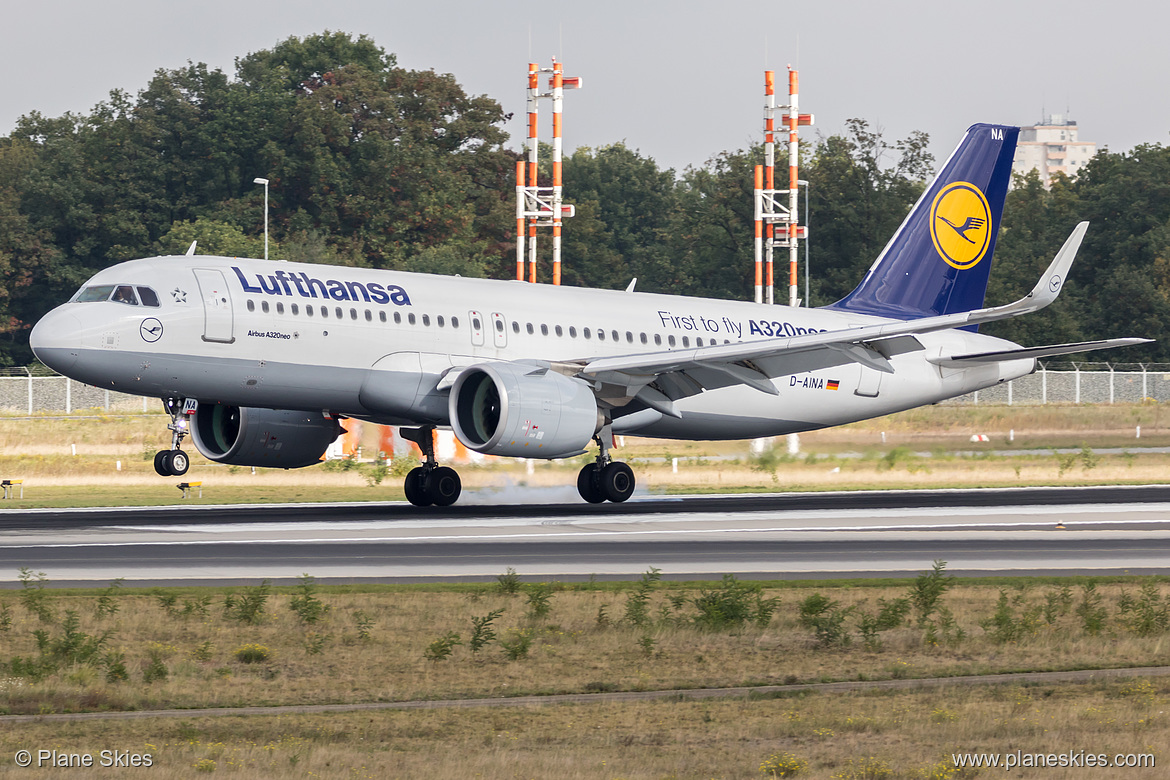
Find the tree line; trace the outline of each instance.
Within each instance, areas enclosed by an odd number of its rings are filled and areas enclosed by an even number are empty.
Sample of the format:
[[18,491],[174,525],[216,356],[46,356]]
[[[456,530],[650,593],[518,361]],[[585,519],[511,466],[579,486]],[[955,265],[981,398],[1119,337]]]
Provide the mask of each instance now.
[[[452,75],[400,68],[394,56],[366,37],[325,31],[237,58],[234,75],[199,64],[158,72],[136,96],[117,90],[88,114],[24,115],[0,144],[0,308],[0,365],[21,365],[32,361],[26,338],[33,323],[99,269],[133,258],[182,252],[196,239],[200,253],[245,256],[263,255],[263,191],[252,179],[270,179],[271,256],[289,260],[510,279],[515,269],[514,163],[523,152],[507,147],[506,115],[497,100],[467,94]],[[1132,335],[1159,338],[1159,344],[1108,353],[1111,360],[1170,362],[1170,259],[1170,148],[1150,143],[1123,154],[1102,150],[1074,180],[1060,178],[1046,191],[1034,175],[1018,180],[1007,201],[987,302],[1003,303],[1027,291],[1078,220],[1094,222],[1061,299],[1045,313],[987,326],[988,332],[1030,344]],[[753,281],[752,168],[764,158],[760,147],[722,152],[681,172],[659,166],[652,157],[619,144],[576,150],[564,158],[565,199],[578,209],[563,231],[564,284],[619,289],[638,276],[638,290],[749,300]],[[855,286],[924,188],[935,167],[923,132],[892,143],[864,120],[853,119],[842,134],[818,139],[802,151],[810,215],[811,305],[830,304]]]

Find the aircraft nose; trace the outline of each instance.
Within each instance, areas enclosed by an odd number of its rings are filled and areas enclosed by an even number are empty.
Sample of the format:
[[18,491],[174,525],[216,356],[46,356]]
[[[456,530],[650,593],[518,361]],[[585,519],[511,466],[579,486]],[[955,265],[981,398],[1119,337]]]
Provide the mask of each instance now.
[[75,363],[78,357],[82,325],[79,319],[70,312],[58,308],[48,313],[37,322],[30,334],[30,345],[37,358],[43,363],[59,373],[66,374]]

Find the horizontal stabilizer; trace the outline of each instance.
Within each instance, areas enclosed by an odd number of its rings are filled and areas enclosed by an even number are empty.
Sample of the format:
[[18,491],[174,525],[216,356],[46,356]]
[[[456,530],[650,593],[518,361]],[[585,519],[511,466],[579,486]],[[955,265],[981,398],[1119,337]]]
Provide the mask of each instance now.
[[1102,340],[1034,347],[966,355],[928,358],[929,362],[940,366],[955,367],[964,365],[999,362],[1011,360],[1049,357],[1097,350],[1131,346],[1151,342],[1151,339],[1137,338],[1120,338],[1118,339]]

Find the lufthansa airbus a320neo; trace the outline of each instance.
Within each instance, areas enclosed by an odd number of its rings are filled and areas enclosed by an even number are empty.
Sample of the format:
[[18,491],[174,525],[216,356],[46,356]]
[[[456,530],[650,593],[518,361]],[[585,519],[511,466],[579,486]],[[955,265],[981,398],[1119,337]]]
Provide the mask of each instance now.
[[736,439],[781,435],[857,421],[951,398],[1030,374],[1037,358],[1144,342],[1136,338],[1027,348],[976,332],[979,324],[1037,311],[1056,299],[1088,225],[1079,223],[1031,293],[1015,303],[982,309],[1019,128],[983,124],[972,126],[855,290],[842,300],[822,308],[794,308],[719,300],[197,255],[157,257],[121,263],[95,274],[70,301],[47,314],[30,334],[36,357],[62,374],[97,387],[161,398],[171,414],[172,444],[154,459],[159,474],[183,474],[189,462],[180,445],[188,432],[205,457],[224,464],[295,468],[317,463],[347,417],[398,426],[423,449],[426,462],[406,476],[405,493],[414,505],[451,505],[462,491],[457,472],[435,462],[431,432],[448,425],[467,448],[492,455],[553,459],[578,455],[596,441],[599,457],[580,471],[576,486],[586,502],[625,501],[635,489],[631,468],[609,457],[613,434],[683,439]]

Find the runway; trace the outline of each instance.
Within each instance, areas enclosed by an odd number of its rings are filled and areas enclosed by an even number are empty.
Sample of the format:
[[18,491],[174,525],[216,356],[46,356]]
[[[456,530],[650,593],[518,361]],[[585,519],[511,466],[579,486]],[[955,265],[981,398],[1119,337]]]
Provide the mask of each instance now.
[[1038,573],[1170,573],[1170,485],[1129,488],[1046,488],[1003,490],[923,491],[640,498],[621,505],[491,503],[499,497],[469,495],[467,503],[444,510],[420,510],[403,503],[166,508],[0,512],[0,587],[14,587],[20,566],[44,572],[53,584],[95,584],[123,576],[128,584],[257,582],[261,577],[287,583],[306,572],[326,582],[492,579],[509,567],[532,579],[632,578],[654,566],[669,578],[710,578],[726,573],[763,578],[906,576],[926,569],[938,558],[955,574]]

